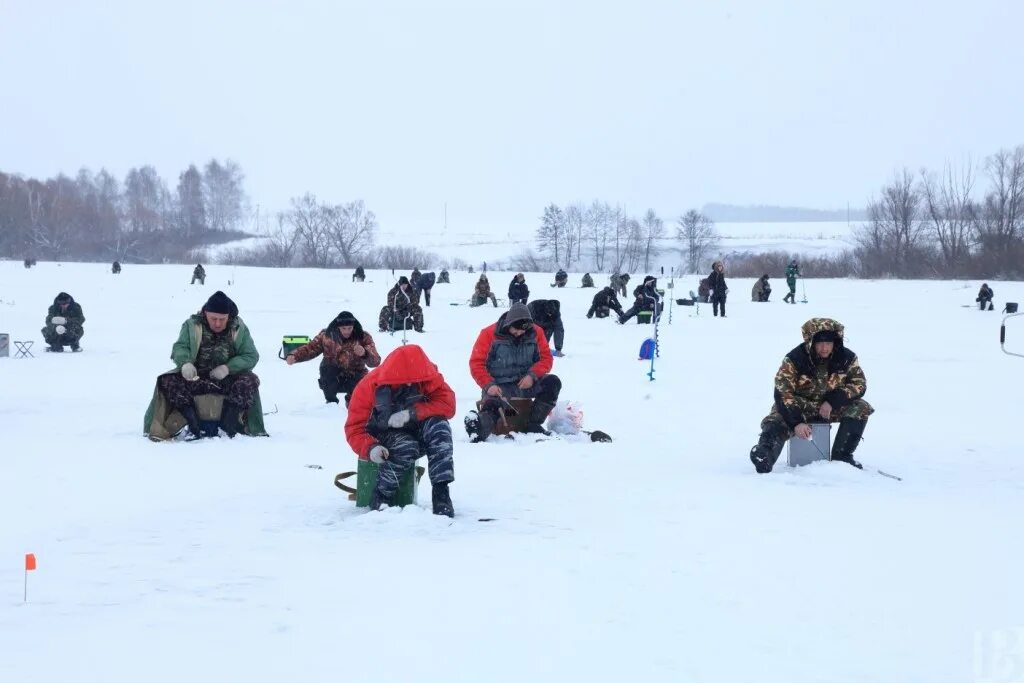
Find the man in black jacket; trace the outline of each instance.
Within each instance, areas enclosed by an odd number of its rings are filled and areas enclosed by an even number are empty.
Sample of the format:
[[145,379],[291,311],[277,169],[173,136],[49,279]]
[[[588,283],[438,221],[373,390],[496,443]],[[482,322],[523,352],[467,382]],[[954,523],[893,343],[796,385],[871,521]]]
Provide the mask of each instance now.
[[618,323],[623,324],[631,318],[641,311],[652,311],[654,315],[653,323],[661,314],[663,307],[660,294],[657,290],[657,279],[653,276],[649,275],[645,277],[642,285],[636,287],[633,293],[635,298],[633,306],[623,314],[619,316]]
[[525,281],[525,277],[523,273],[517,273],[510,283],[508,291],[509,305],[517,303],[527,304],[529,296],[529,289]]
[[606,286],[594,296],[591,306],[587,313],[587,319],[591,318],[595,315],[599,318],[605,318],[609,316],[610,311],[614,310],[621,318],[623,311],[617,297],[615,290],[610,286]]
[[549,342],[553,341],[555,346],[554,356],[559,357],[563,356],[562,350],[564,338],[564,330],[560,312],[560,302],[556,300],[542,300],[530,301],[528,308],[534,322],[542,328],[546,337]]

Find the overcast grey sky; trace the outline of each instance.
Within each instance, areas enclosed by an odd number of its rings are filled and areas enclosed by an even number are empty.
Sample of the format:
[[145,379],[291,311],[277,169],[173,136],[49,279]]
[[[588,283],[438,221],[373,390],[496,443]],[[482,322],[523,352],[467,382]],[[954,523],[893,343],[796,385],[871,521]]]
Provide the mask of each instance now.
[[122,179],[129,167],[151,163],[173,185],[187,163],[230,157],[243,165],[251,198],[266,208],[283,208],[290,197],[310,191],[331,202],[363,198],[384,224],[442,216],[445,201],[451,223],[524,221],[533,226],[546,203],[598,199],[624,203],[633,214],[652,206],[666,217],[708,201],[842,208],[863,203],[899,167],[933,166],[1024,142],[1023,1],[744,0],[653,2],[464,1],[270,2],[251,0],[52,2],[0,0],[0,170],[34,176],[105,167]]

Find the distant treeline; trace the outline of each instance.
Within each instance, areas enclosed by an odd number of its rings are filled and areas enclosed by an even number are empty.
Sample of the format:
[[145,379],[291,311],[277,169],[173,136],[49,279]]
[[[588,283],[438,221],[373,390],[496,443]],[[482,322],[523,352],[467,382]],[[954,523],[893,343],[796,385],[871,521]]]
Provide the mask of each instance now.
[[809,222],[862,221],[868,218],[867,210],[856,208],[837,210],[824,210],[795,207],[765,206],[741,206],[718,203],[706,203],[701,210],[702,213],[717,222],[755,223],[760,222]]
[[150,165],[131,169],[122,182],[105,170],[94,173],[84,168],[73,178],[62,174],[43,180],[0,172],[0,257],[50,260],[111,260],[143,262],[186,259],[189,251],[199,245],[229,241],[246,235],[242,232],[249,220],[248,200],[243,186],[244,176],[238,164],[229,160],[222,164],[213,158],[200,170],[193,164],[179,174],[173,191]]

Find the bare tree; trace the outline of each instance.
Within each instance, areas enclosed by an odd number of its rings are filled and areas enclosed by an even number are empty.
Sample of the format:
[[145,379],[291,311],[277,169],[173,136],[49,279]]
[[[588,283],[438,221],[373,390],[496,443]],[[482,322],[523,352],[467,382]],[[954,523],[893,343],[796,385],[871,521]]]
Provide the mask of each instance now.
[[544,272],[552,268],[551,261],[537,254],[531,249],[524,249],[517,255],[512,257],[510,265],[515,270],[525,272]]
[[1024,255],[1024,179],[1024,144],[1012,150],[1001,150],[987,159],[986,168],[992,185],[984,199],[981,220],[977,222],[977,235],[983,261],[992,271],[1012,275],[1022,271],[1021,259]]
[[560,265],[563,252],[565,223],[563,211],[555,204],[551,204],[546,207],[536,234],[537,247],[542,254],[546,253],[550,255],[556,265]]
[[652,259],[658,256],[660,252],[660,248],[658,245],[659,240],[663,239],[665,235],[665,230],[664,221],[657,216],[656,212],[652,209],[648,209],[643,218],[643,240],[644,250],[643,254],[644,268],[644,272],[650,272]]
[[969,160],[963,168],[955,168],[947,163],[941,176],[921,170],[921,190],[927,215],[934,238],[938,244],[945,271],[948,275],[961,276],[965,274],[970,255],[972,234],[980,210],[972,198],[974,179],[972,164]]
[[566,206],[563,212],[564,224],[563,236],[564,240],[565,267],[569,269],[574,261],[580,261],[580,250],[585,220],[584,214],[585,210],[583,206],[577,203]]
[[315,195],[308,193],[302,197],[291,199],[291,207],[285,214],[286,225],[298,234],[300,261],[302,265],[325,268],[334,264],[327,211],[318,201]]
[[211,159],[204,168],[202,182],[206,221],[211,230],[227,230],[236,229],[247,211],[247,199],[243,188],[244,176],[240,166],[232,160],[228,160],[222,165],[215,159]]
[[324,207],[325,217],[327,221],[329,238],[340,259],[341,266],[354,267],[374,244],[377,222],[373,212],[366,210],[363,200],[357,200],[347,204],[330,207]]
[[718,242],[717,232],[714,226],[714,222],[707,216],[695,210],[691,209],[677,220],[677,238],[682,244],[681,250],[685,255],[688,273],[697,273],[708,254],[712,253],[717,248]]
[[880,199],[870,203],[868,207],[868,217],[874,233],[882,235],[884,252],[879,255],[886,273],[896,275],[914,275],[922,272],[927,232],[922,194],[910,172],[906,169],[894,175],[892,182],[882,188]]
[[612,208],[606,203],[594,200],[585,215],[586,221],[586,236],[591,245],[591,252],[595,269],[603,272],[609,244],[615,228]]

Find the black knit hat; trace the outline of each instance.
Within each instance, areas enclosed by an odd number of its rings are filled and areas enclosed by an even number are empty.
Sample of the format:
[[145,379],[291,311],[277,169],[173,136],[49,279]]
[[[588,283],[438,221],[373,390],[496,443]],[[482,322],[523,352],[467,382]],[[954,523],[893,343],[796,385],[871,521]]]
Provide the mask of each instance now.
[[405,276],[400,276],[398,280],[398,285],[406,284],[406,285],[410,284],[409,279]]
[[812,343],[825,342],[832,342],[834,343],[840,340],[839,335],[833,330],[820,330],[813,335],[812,339]]
[[336,325],[355,325],[357,321],[354,315],[348,311],[343,311],[337,315],[333,322]]
[[203,311],[221,314],[227,314],[233,317],[238,315],[238,309],[235,303],[225,294],[218,289],[207,301],[203,307]]

